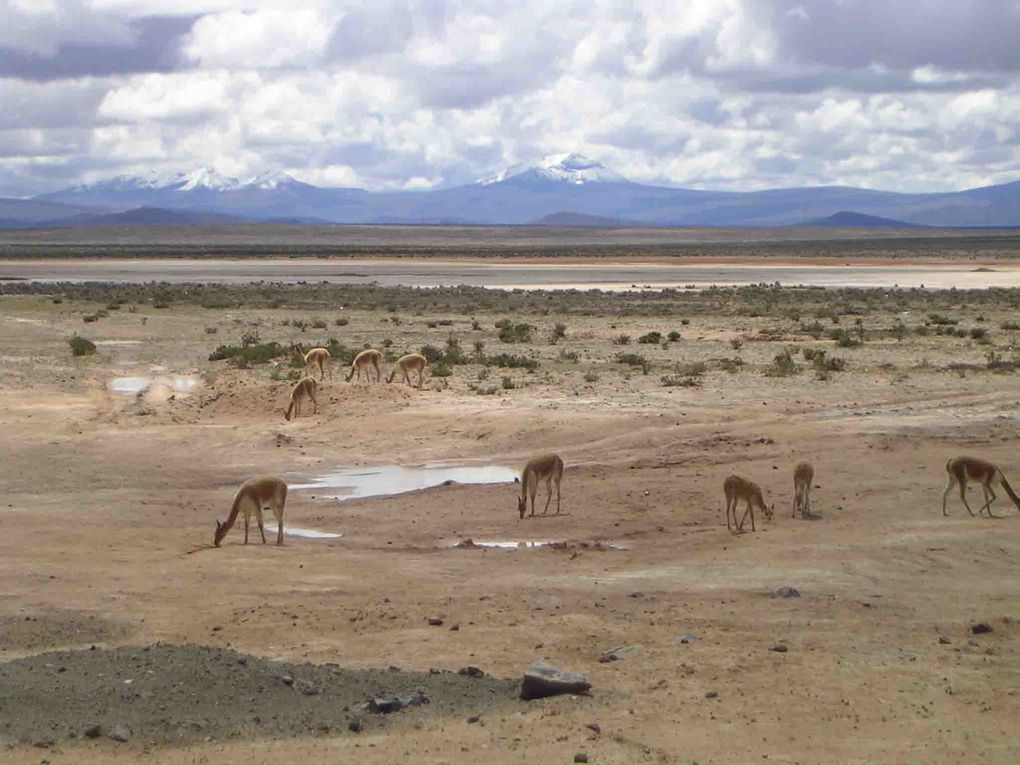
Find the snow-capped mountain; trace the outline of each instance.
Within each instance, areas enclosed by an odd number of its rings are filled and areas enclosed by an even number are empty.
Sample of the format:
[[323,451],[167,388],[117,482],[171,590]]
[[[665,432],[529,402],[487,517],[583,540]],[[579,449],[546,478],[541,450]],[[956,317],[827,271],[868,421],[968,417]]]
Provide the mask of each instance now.
[[[596,161],[576,153],[551,155],[535,165],[512,167],[474,184],[426,191],[372,192],[358,189],[324,188],[305,183],[281,172],[268,172],[242,179],[225,176],[208,167],[171,175],[153,173],[120,177],[40,195],[32,201],[49,204],[56,215],[68,206],[90,213],[121,213],[146,208],[145,220],[155,218],[160,210],[186,211],[195,216],[209,214],[256,220],[322,221],[340,223],[429,223],[524,224],[536,221],[575,221],[572,225],[607,225],[612,222],[656,225],[768,226],[798,224],[825,218],[842,211],[930,225],[1020,225],[1020,182],[950,193],[906,194],[836,186],[776,189],[743,193],[694,190],[634,183]],[[35,217],[28,216],[26,205],[8,204],[10,221],[0,214],[0,227],[42,222],[49,208],[36,207]]]
[[627,182],[624,177],[596,161],[577,153],[548,155],[535,166],[515,165],[499,173],[480,180],[479,185],[490,185],[514,179],[519,182],[532,181],[562,183],[581,185],[589,183],[618,183]]

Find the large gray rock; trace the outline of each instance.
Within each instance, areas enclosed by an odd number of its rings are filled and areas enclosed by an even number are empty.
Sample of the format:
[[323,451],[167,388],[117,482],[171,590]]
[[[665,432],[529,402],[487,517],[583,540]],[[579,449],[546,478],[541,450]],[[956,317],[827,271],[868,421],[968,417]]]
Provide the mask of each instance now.
[[520,699],[527,700],[542,698],[562,694],[584,694],[592,687],[590,681],[581,674],[562,670],[540,661],[536,661],[524,672],[520,695]]

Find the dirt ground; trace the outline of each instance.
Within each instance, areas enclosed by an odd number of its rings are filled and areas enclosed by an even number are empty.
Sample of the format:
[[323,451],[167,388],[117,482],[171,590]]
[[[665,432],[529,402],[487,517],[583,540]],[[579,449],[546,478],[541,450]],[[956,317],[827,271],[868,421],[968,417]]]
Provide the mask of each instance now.
[[[477,665],[490,677],[516,680],[535,658],[588,675],[593,695],[495,704],[470,723],[470,705],[391,715],[357,733],[313,716],[273,731],[224,724],[251,702],[214,672],[179,671],[215,725],[180,742],[135,733],[127,743],[0,724],[0,760],[19,763],[146,763],[393,762],[569,763],[583,751],[592,763],[1016,762],[1020,757],[1020,516],[1001,490],[993,519],[970,517],[954,495],[946,518],[940,510],[947,458],[966,452],[989,458],[1020,488],[1020,390],[1013,368],[987,369],[986,359],[1015,359],[1015,295],[998,306],[954,307],[959,327],[988,327],[990,338],[913,333],[900,340],[877,333],[859,347],[840,348],[769,315],[699,314],[686,325],[665,316],[539,314],[513,317],[536,326],[534,342],[503,346],[493,325],[502,314],[466,313],[437,326],[434,315],[344,310],[345,326],[301,330],[290,309],[124,306],[87,325],[81,319],[103,304],[0,295],[0,662],[25,661],[56,676],[52,684],[12,682],[14,664],[0,665],[0,716],[16,722],[29,706],[57,713],[110,686],[100,659],[119,646],[188,645],[241,652],[262,661],[416,672]],[[547,449],[564,457],[563,514],[518,519],[514,485],[450,485],[398,495],[341,501],[294,489],[287,500],[285,525],[342,533],[333,540],[289,536],[285,545],[243,544],[240,523],[217,550],[210,543],[238,485],[253,474],[278,473],[294,484],[346,466],[467,460],[514,466]],[[347,385],[337,370],[321,387],[318,414],[284,422],[291,370],[286,359],[241,370],[207,355],[250,329],[282,344],[332,335],[351,348],[391,340],[390,355],[456,336],[462,347],[532,354],[540,364],[536,372],[463,364],[419,391],[396,385]],[[722,480],[734,470],[759,480],[776,517],[741,535],[726,531]],[[793,464],[804,458],[815,464],[814,520],[791,518]],[[159,385],[140,394],[116,393],[108,385],[116,377],[195,375],[190,392]],[[927,323],[924,294],[908,310],[865,315],[862,332],[900,317],[911,327]],[[185,699],[164,662],[159,685],[136,681],[130,692]],[[849,363],[819,380],[803,350],[823,349]],[[515,550],[454,546],[462,539],[563,542]],[[75,332],[99,341],[98,354],[74,359],[66,341]],[[796,374],[770,377],[774,357],[791,345]],[[636,337],[654,330],[682,335],[667,345],[638,344]],[[635,645],[616,662],[599,662],[603,651]],[[72,672],[96,674],[95,683],[60,683]],[[643,354],[645,368],[618,362],[620,352]],[[775,597],[781,586],[796,587],[799,598]],[[83,649],[57,660],[39,654]]]

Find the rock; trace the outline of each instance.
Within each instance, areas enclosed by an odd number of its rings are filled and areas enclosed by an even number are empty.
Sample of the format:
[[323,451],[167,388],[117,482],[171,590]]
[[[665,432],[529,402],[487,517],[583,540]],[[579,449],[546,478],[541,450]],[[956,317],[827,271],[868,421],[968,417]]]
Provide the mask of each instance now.
[[536,661],[524,672],[520,695],[521,699],[528,700],[563,694],[584,694],[592,687],[590,681],[581,674],[562,670],[540,661]]
[[102,728],[100,724],[95,724],[85,729],[83,734],[85,738],[93,739],[101,736],[102,732]]
[[589,723],[584,726],[598,735],[602,734],[601,733],[601,728],[599,724],[595,723]]
[[459,624],[455,624],[450,627],[450,631],[459,631],[460,627],[460,625]]
[[580,752],[575,754],[573,759],[574,763],[588,763],[589,761],[587,753]]
[[784,644],[776,644],[771,650],[774,652],[785,653],[788,651],[788,647]]
[[363,725],[362,721],[358,718],[352,718],[348,723],[348,730],[355,733],[360,733],[363,729]]
[[368,702],[368,708],[371,712],[385,714],[392,713],[409,706],[415,706],[428,703],[428,699],[422,692],[416,692],[409,695],[401,696],[390,694],[375,698]]
[[788,598],[800,598],[800,593],[796,588],[789,586],[783,586],[776,590],[774,594],[775,597]]
[[457,543],[454,547],[463,549],[468,548],[473,548],[478,547],[471,538],[466,538]]
[[710,691],[705,694],[705,698],[708,699],[713,699],[718,698],[718,693],[715,691]]
[[950,644],[951,641],[947,637],[943,636],[940,636],[938,640],[939,644],[946,645]]
[[603,653],[599,659],[599,663],[607,663],[623,659],[642,650],[645,647],[641,645],[629,645],[627,646],[620,646],[609,650]]
[[248,657],[246,656],[239,656],[237,659],[237,663],[242,666],[247,665],[248,661]]
[[130,733],[126,727],[122,725],[115,725],[107,735],[111,740],[123,743],[128,741],[130,737]]
[[298,679],[293,682],[293,688],[305,695],[312,696],[320,693],[320,689],[314,684],[304,680]]
[[696,640],[696,636],[686,635],[681,635],[676,638],[675,642],[683,644],[688,644],[692,643]]
[[478,723],[480,720],[480,716],[476,715],[472,715],[467,718],[467,723],[470,724]]
[[985,634],[990,633],[994,630],[989,624],[985,623],[977,623],[971,626],[971,630],[972,634]]
[[287,675],[281,676],[281,681],[287,686],[293,685],[294,681],[294,677]]
[[459,675],[471,677],[482,677],[486,673],[477,666],[469,665],[458,670]]
[[442,618],[432,616],[434,617],[428,617],[427,621],[430,626],[441,626],[444,622]]

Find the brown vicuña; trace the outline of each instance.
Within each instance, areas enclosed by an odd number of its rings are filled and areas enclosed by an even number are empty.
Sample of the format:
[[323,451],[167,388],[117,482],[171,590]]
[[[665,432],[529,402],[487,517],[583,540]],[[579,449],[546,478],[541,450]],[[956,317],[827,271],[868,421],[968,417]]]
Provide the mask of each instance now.
[[418,376],[418,383],[417,388],[421,390],[423,382],[423,376],[427,363],[426,357],[418,353],[412,353],[402,356],[397,360],[393,369],[385,382],[391,383],[399,371],[402,374],[405,381],[408,385],[413,387],[410,378],[411,372],[417,372]]
[[328,370],[331,380],[333,379],[332,368],[331,355],[327,349],[322,347],[317,347],[310,350],[305,354],[304,359],[306,367],[313,369],[317,366],[320,372],[320,381],[324,379],[325,373]]
[[1019,510],[1020,508],[1020,499],[1013,490],[1000,469],[995,465],[982,459],[966,456],[961,456],[947,460],[946,469],[949,481],[943,494],[943,516],[947,515],[946,500],[954,485],[958,485],[961,499],[971,516],[975,515],[967,502],[966,491],[968,480],[980,483],[986,502],[978,511],[979,516],[982,510],[987,510],[989,517],[995,517],[991,512],[991,504],[997,498],[992,487],[993,482],[998,481]]
[[811,517],[810,502],[809,497],[814,475],[813,466],[808,462],[800,462],[795,466],[794,475],[794,485],[795,491],[792,517],[796,517],[797,511],[801,512],[802,517]]
[[[750,512],[752,524],[752,531],[756,531],[754,517],[754,507],[757,506],[768,520],[772,520],[773,513],[771,508],[765,505],[761,488],[757,483],[746,478],[736,475],[729,475],[724,482],[724,491],[727,504],[726,510],[727,516],[727,528],[732,531],[734,526],[737,531],[742,531],[743,524]],[[737,503],[743,499],[747,505],[745,512],[738,526],[736,518]],[[730,524],[731,513],[733,520],[733,528]]]
[[312,377],[305,377],[296,384],[292,390],[290,403],[285,413],[285,419],[290,421],[292,413],[296,416],[300,416],[303,402],[307,398],[313,402],[313,414],[317,414],[317,401],[316,397],[317,381]]
[[213,544],[218,547],[225,536],[233,526],[239,513],[243,513],[245,537],[244,544],[248,544],[250,514],[255,513],[263,544],[266,544],[262,511],[267,506],[271,508],[276,519],[278,527],[277,538],[277,545],[282,545],[284,538],[284,527],[283,516],[287,493],[287,484],[281,479],[274,476],[264,476],[246,480],[236,493],[229,515],[223,523],[217,521]]
[[366,349],[357,354],[352,363],[350,373],[345,377],[346,381],[350,382],[356,373],[359,383],[360,381],[363,368],[370,383],[372,380],[370,368],[374,368],[376,375],[376,383],[381,381],[380,363],[382,358],[381,352],[375,349]]
[[555,454],[546,454],[531,459],[524,468],[520,479],[521,485],[521,493],[518,503],[519,516],[523,519],[527,508],[527,500],[530,495],[531,503],[531,516],[535,516],[535,499],[539,481],[545,480],[547,489],[547,501],[542,515],[547,513],[551,500],[552,482],[555,481],[557,494],[557,506],[556,515],[560,514],[560,492],[561,480],[564,466],[561,458]]

